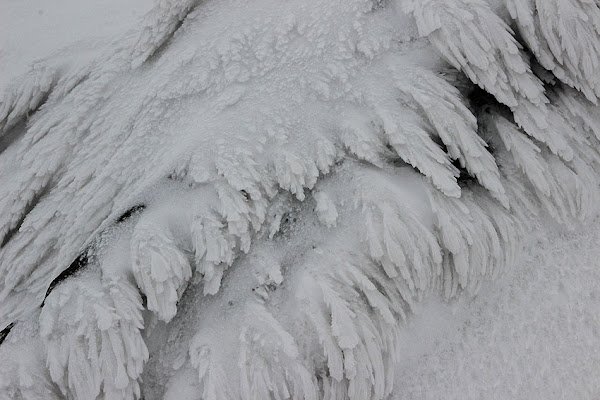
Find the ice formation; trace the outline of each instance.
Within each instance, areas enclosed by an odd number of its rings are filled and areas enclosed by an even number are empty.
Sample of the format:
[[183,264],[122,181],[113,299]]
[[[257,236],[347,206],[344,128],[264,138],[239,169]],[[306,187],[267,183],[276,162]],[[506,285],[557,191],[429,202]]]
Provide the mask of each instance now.
[[450,298],[476,293],[482,283],[499,275],[516,261],[522,236],[543,213],[566,225],[593,215],[598,198],[600,117],[596,104],[600,93],[600,7],[593,0],[448,0],[242,1],[160,0],[135,26],[86,64],[70,67],[43,60],[2,92],[0,102],[0,327],[2,331],[0,398],[151,399],[384,399],[394,392],[394,367],[400,358],[398,332],[416,302],[435,290]]

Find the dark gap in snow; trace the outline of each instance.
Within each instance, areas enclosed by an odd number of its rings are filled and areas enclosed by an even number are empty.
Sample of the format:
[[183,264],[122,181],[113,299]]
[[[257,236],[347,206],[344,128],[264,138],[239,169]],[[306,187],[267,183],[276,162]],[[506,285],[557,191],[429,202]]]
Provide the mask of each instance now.
[[475,116],[479,119],[479,115],[482,113],[489,113],[490,106],[504,106],[498,102],[494,96],[483,89],[476,85],[473,85],[472,90],[468,93],[467,97],[471,110]]
[[145,310],[147,307],[147,296],[140,290],[138,290],[139,295],[140,294],[142,306]]
[[374,12],[375,12],[382,9],[386,7],[388,3],[388,0],[372,0],[372,4],[371,11]]
[[[92,250],[92,246],[89,246],[70,264],[68,268],[61,272],[59,276],[54,279],[50,285],[44,297],[44,301],[57,284],[68,278],[87,265],[91,262],[93,257]],[[129,209],[116,219],[116,224],[125,222],[135,214],[143,210],[147,207],[142,204],[131,207],[130,209]],[[43,301],[42,306],[45,305]]]
[[117,218],[116,223],[121,223],[127,220],[133,216],[135,214],[142,211],[146,208],[146,206],[142,204],[140,204],[132,207],[120,216]]
[[456,159],[457,160],[452,160],[452,164],[459,170],[459,176],[457,177],[457,181],[460,186],[464,186],[473,182],[477,182],[477,178],[469,173],[463,165],[462,166],[460,160]]
[[541,65],[535,59],[531,59],[531,70],[544,84],[547,93],[549,87],[552,88],[557,86],[562,86],[560,80],[559,82],[552,72],[546,69]]
[[430,139],[434,142],[441,148],[446,152],[447,152],[447,148],[440,137],[437,135],[432,135]]
[[14,323],[10,323],[6,328],[1,331],[0,332],[0,345],[2,344],[10,332],[14,325]]
[[491,115],[494,113],[500,113],[508,119],[513,120],[513,114],[510,108],[499,102],[498,102],[494,96],[476,85],[473,85],[472,89],[467,96],[469,107],[477,119],[478,133],[486,142],[488,150],[493,156],[496,149],[494,145],[494,141],[491,141],[487,130],[486,123]]
[[54,288],[57,285],[61,282],[74,274],[82,268],[89,264],[91,258],[90,249],[87,249],[79,255],[69,266],[69,267],[60,273],[58,277],[53,280],[48,288],[44,297],[44,301],[42,302],[41,307],[44,307],[45,300]]

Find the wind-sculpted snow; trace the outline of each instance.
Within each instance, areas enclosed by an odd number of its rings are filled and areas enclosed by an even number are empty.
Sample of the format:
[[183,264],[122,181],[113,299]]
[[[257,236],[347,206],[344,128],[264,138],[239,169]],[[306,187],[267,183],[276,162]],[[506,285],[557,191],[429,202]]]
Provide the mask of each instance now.
[[529,49],[534,53],[539,63],[564,83],[581,91],[591,101],[595,103],[600,92],[600,80],[597,71],[600,66],[600,11],[595,0],[558,0],[554,1],[530,0],[506,0],[507,7]]
[[[509,13],[500,13],[504,3],[473,0],[320,1],[293,2],[224,0],[220,1],[161,1],[124,36],[106,45],[101,55],[81,67],[57,69],[41,64],[3,92],[0,107],[0,127],[5,145],[0,155],[0,328],[13,327],[0,349],[0,361],[12,367],[0,372],[0,395],[28,398],[61,397],[84,399],[180,398],[227,399],[384,399],[394,392],[394,367],[401,357],[398,331],[417,302],[436,290],[450,299],[465,293],[476,294],[481,284],[497,277],[517,260],[521,237],[535,218],[547,213],[566,226],[593,215],[597,203],[600,124],[595,99],[597,83],[590,74],[599,45],[594,16],[600,12],[595,2],[569,0],[538,2],[507,1]],[[533,18],[532,12],[551,13],[552,35]],[[30,342],[33,354],[20,361],[15,353]],[[522,45],[509,25],[517,25],[525,38]],[[572,51],[579,39],[587,51]],[[552,62],[540,58],[551,47]],[[29,374],[44,375],[32,384]],[[578,10],[577,18],[561,10]]]

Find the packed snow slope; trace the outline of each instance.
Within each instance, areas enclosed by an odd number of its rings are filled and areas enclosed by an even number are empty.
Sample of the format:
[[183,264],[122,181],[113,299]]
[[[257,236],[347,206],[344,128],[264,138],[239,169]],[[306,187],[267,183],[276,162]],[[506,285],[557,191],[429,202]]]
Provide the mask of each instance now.
[[[527,293],[543,305],[546,280],[516,285],[532,268],[505,274],[516,262],[529,232],[578,228],[597,214],[600,149],[600,7],[593,0],[307,0],[300,2],[273,0],[159,0],[155,4],[67,2],[60,12],[40,4],[5,2],[0,103],[0,341],[0,396],[5,398],[146,399],[381,399],[436,395],[446,381],[437,378],[431,391],[410,383],[413,370],[418,381],[445,368],[435,357],[456,345],[476,349],[479,332],[466,322],[481,321],[495,339],[490,369],[510,354],[510,345],[551,346],[572,331],[586,336],[593,348],[597,323],[583,307],[596,304],[595,297],[584,300],[590,283],[580,284],[582,266],[573,265],[556,293],[556,309],[570,317],[572,330],[566,332],[546,307],[518,307]],[[526,382],[517,393],[501,376],[483,391],[475,368],[450,380],[464,382],[463,396],[517,398],[548,376],[544,368],[556,368],[561,347],[531,364],[519,352],[508,362]],[[514,340],[500,336],[485,307],[501,307],[507,300],[496,292],[502,288],[519,288],[516,313],[498,313],[515,332]],[[548,329],[536,342],[521,318],[533,312]],[[454,307],[458,313],[436,325],[426,321]],[[593,367],[596,361],[573,344],[573,356]],[[437,327],[448,332],[464,326],[464,340],[456,333],[435,341]],[[576,396],[595,395],[597,383],[591,378]],[[566,387],[549,384],[543,388],[559,398]],[[434,342],[415,350],[411,344],[430,336]],[[562,297],[579,296],[571,309]],[[463,371],[465,353],[455,360]],[[424,363],[409,363],[423,353]],[[471,363],[482,365],[479,351]]]

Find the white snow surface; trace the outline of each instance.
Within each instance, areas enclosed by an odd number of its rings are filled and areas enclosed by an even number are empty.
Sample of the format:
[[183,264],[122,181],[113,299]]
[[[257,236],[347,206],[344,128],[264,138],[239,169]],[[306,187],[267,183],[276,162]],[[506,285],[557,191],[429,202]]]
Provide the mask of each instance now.
[[[0,250],[0,324],[17,322],[0,349],[0,398],[165,399],[330,399],[591,399],[600,397],[600,280],[597,215],[600,118],[595,103],[600,81],[591,71],[600,58],[600,9],[590,0],[552,0],[547,3],[517,0],[276,1],[99,1],[63,0],[59,2],[6,0],[0,4],[2,125],[10,134],[0,141],[0,233],[9,239]],[[88,245],[96,253],[86,268],[56,286],[38,310],[50,282]],[[540,64],[566,85],[549,88],[522,52],[507,21],[524,34]],[[499,102],[480,116],[463,97],[471,79]],[[143,203],[146,207],[122,223],[112,223],[129,208]],[[473,177],[470,185],[457,184],[458,164]],[[549,18],[540,19],[531,11],[536,8]],[[48,94],[47,105],[33,112]]]
[[576,232],[568,233],[550,226],[528,240],[523,258],[505,278],[486,286],[474,299],[451,304],[434,299],[424,303],[404,333],[401,341],[403,358],[397,370],[399,389],[391,398],[398,399],[595,399],[600,397],[600,308],[598,289],[600,282],[600,256],[598,219],[588,225],[579,227]]

